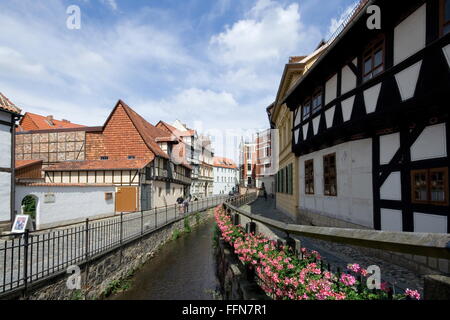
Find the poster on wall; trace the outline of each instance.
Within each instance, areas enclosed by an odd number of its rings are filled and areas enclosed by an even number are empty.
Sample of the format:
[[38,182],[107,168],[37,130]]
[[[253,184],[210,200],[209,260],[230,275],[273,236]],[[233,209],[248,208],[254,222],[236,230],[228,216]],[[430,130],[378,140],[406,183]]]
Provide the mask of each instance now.
[[33,226],[30,215],[16,215],[12,228],[11,233],[16,233],[14,234],[23,233],[28,229],[29,231],[33,231]]

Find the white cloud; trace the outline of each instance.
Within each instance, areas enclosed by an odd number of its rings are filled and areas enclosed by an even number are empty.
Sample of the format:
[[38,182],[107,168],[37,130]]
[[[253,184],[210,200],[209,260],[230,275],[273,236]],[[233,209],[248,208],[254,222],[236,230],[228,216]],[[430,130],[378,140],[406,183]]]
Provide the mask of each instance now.
[[354,8],[358,5],[359,1],[356,1],[345,8],[339,17],[331,19],[330,24],[328,30],[327,38],[331,37],[334,33],[344,22],[346,18],[350,15]]
[[298,4],[294,3],[284,7],[279,3],[269,0],[259,0],[247,14],[246,19],[238,21],[231,26],[227,26],[225,31],[217,35],[213,36],[210,42],[212,53],[218,61],[227,65],[246,64],[257,64],[272,60],[276,60],[284,59],[287,63],[287,58],[290,54],[294,54],[302,46],[306,47],[311,41],[316,41],[318,33],[317,29],[305,27],[301,22],[299,8]]
[[116,11],[118,8],[118,6],[115,0],[101,0],[102,3],[108,5],[112,10]]

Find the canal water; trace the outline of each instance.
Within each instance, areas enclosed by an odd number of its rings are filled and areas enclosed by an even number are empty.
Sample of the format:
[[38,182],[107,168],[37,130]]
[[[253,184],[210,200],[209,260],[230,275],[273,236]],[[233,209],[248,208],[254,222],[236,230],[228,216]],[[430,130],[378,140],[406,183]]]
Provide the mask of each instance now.
[[164,245],[159,252],[140,269],[136,273],[133,277],[132,285],[130,289],[113,297],[112,300],[209,300],[214,299],[218,290],[218,281],[216,277],[215,259],[213,249],[213,234],[214,220],[211,218],[205,223],[193,229],[190,233],[182,235],[181,237]]

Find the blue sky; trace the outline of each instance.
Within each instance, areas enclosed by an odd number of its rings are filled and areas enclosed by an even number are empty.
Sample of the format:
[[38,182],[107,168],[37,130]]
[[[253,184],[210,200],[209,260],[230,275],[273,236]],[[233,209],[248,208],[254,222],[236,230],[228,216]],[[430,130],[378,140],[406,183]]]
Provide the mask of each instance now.
[[[348,0],[148,0],[1,0],[0,6],[0,90],[25,111],[51,115],[87,125],[102,125],[119,97],[155,125],[160,119],[170,122],[179,119],[198,129],[215,135],[236,133],[241,129],[261,129],[269,126],[264,109],[274,100],[284,66],[290,56],[307,54],[314,50],[322,38],[326,39],[356,1]],[[78,5],[81,10],[81,30],[66,29],[66,10],[69,5]],[[217,154],[236,158],[220,137],[214,140]]]

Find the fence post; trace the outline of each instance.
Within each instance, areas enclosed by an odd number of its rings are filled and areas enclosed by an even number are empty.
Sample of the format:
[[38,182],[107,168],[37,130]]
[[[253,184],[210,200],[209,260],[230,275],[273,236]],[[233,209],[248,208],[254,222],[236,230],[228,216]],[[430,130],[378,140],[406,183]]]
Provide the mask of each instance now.
[[165,207],[166,219],[166,225],[168,221],[168,208],[166,203]]
[[89,218],[87,218],[85,222],[85,241],[86,239],[85,248],[85,258],[87,262],[89,258]]
[[141,235],[143,235],[143,211],[141,208]]
[[85,286],[88,286],[89,276],[89,240],[90,242],[89,235],[89,219],[88,217],[85,221],[85,261],[86,259],[85,268]]
[[157,227],[157,208],[155,205],[155,230]]
[[26,229],[24,235],[24,268],[23,272],[24,282],[24,292],[26,293],[28,285],[28,256],[29,236],[29,231],[30,230]]
[[123,240],[123,212],[121,212],[120,217],[120,243],[122,246]]

